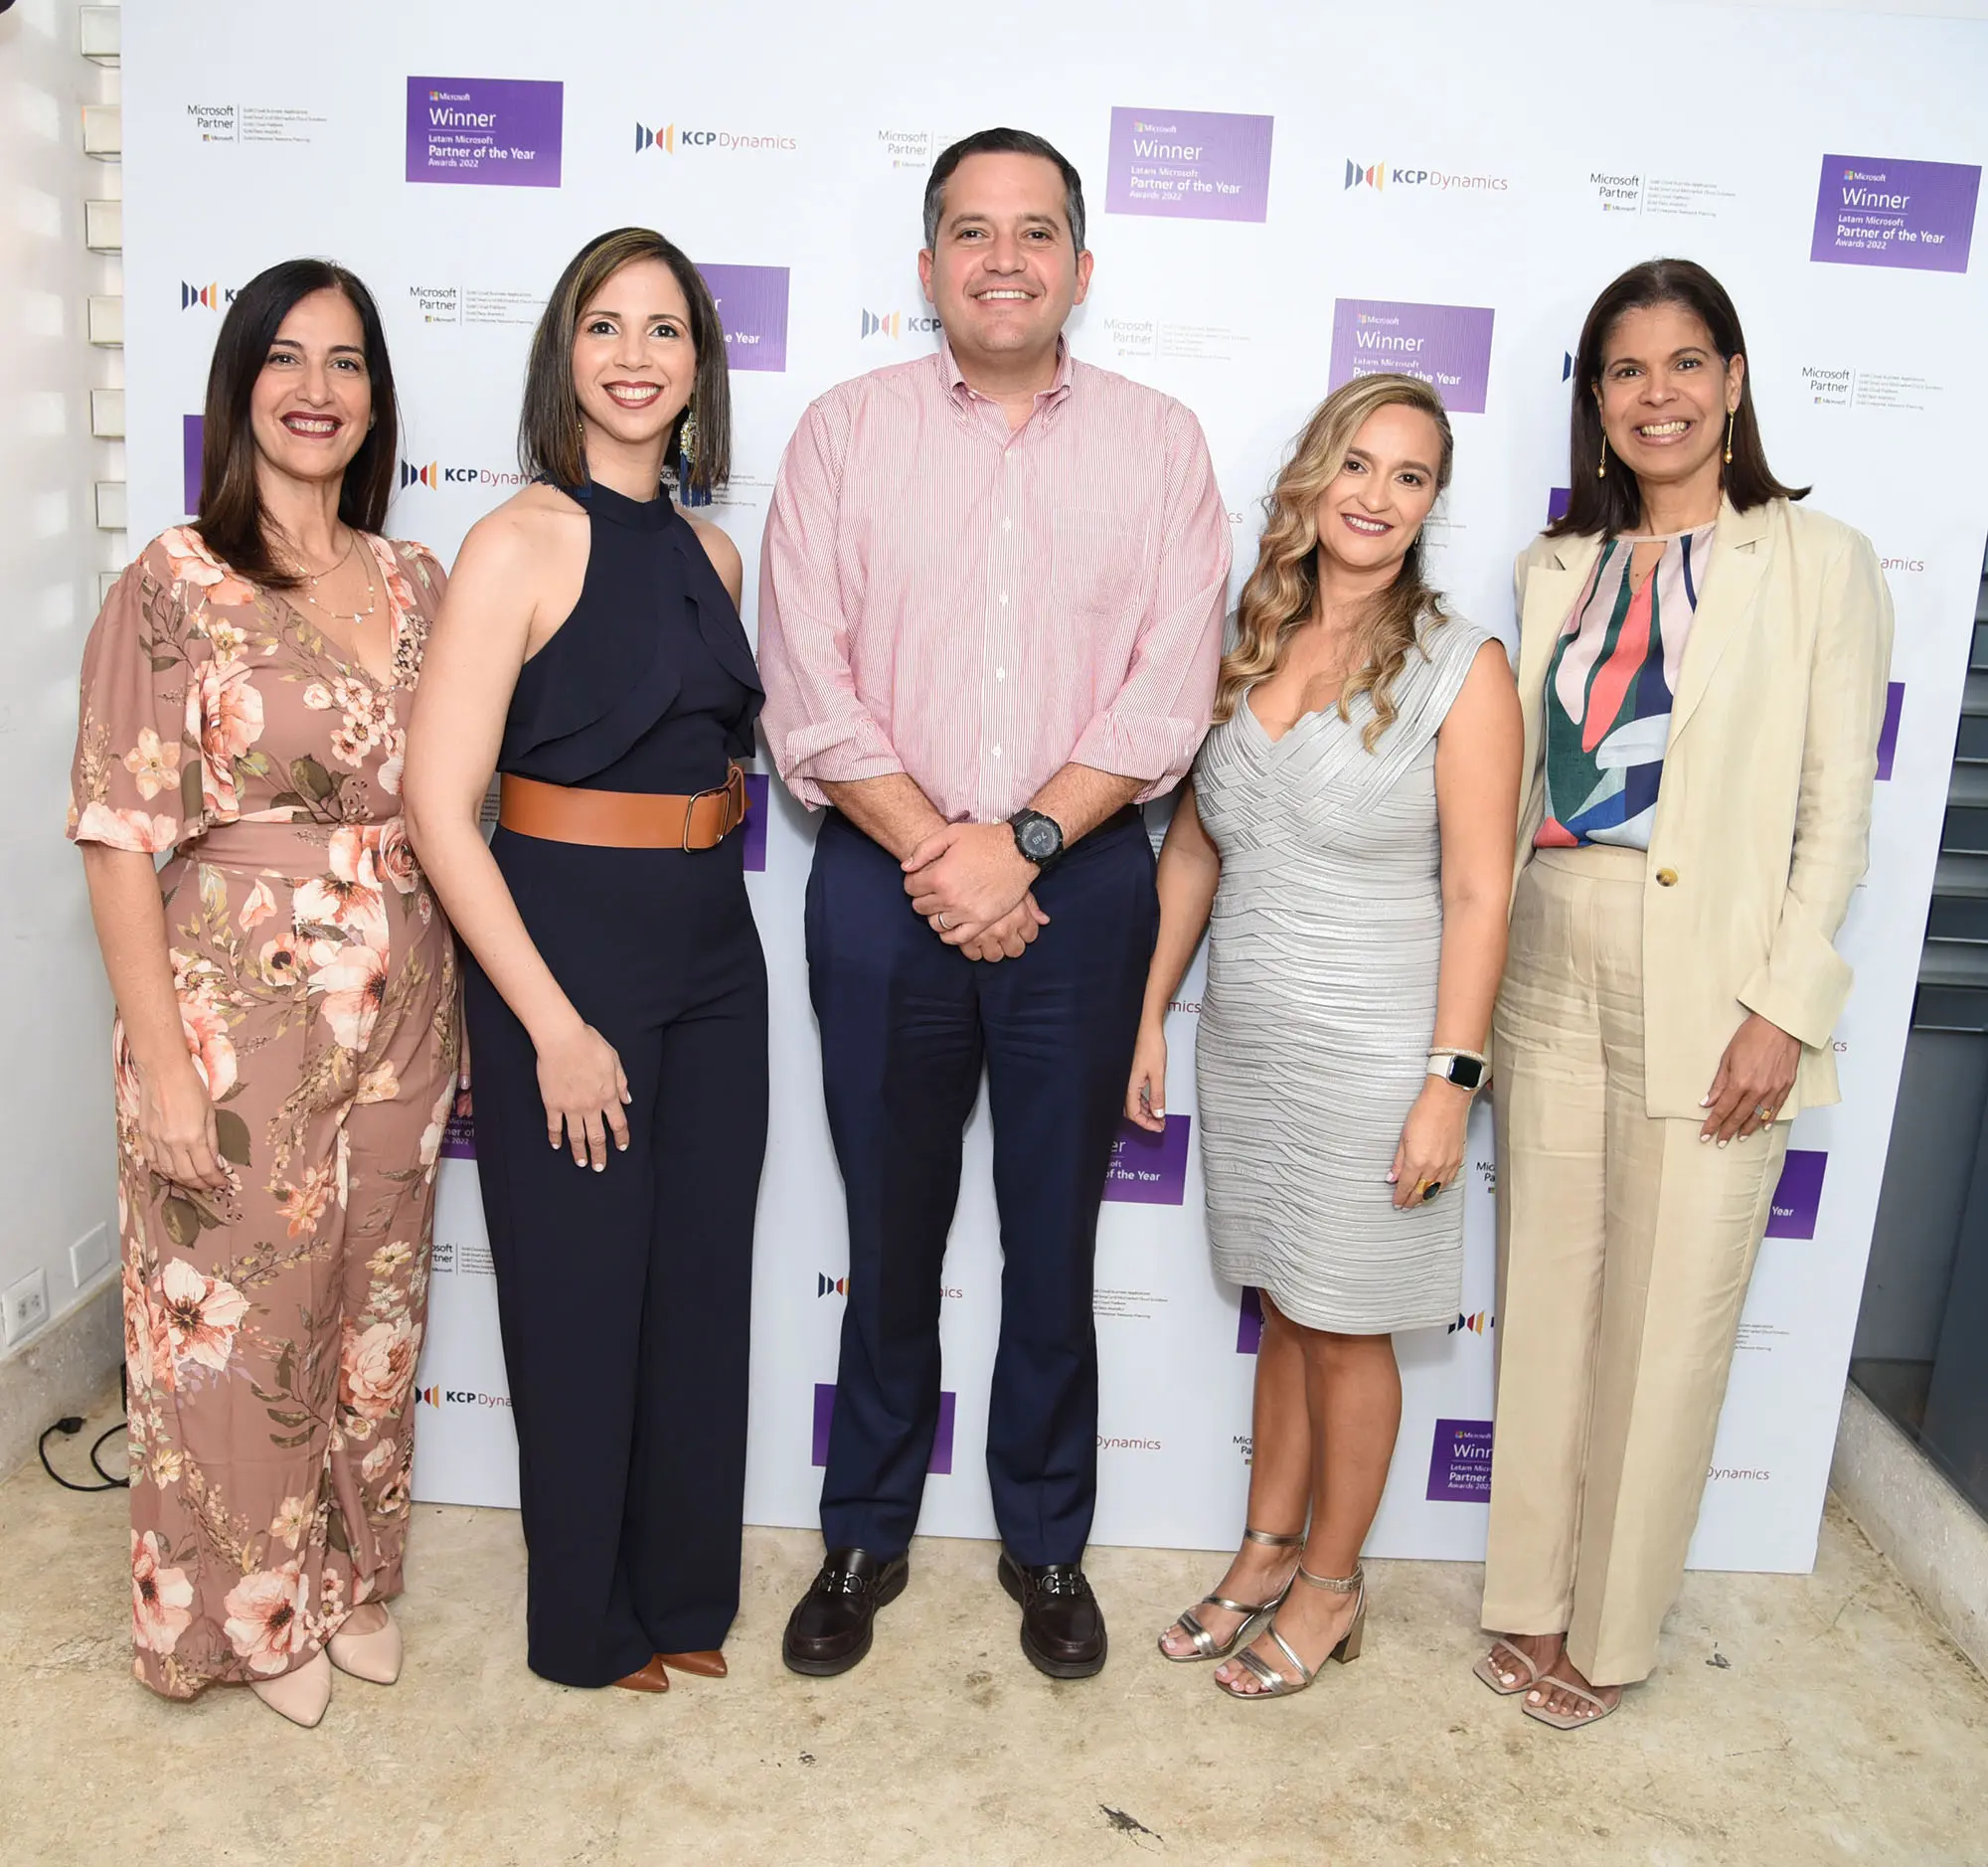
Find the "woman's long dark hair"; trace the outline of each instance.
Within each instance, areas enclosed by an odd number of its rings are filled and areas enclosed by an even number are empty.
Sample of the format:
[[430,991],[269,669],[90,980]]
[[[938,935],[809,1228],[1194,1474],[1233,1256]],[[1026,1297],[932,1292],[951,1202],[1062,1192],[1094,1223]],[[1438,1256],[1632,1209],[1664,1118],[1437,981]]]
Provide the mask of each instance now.
[[[1737,310],[1725,289],[1707,269],[1687,259],[1656,258],[1628,268],[1601,292],[1583,322],[1572,375],[1571,447],[1571,501],[1568,511],[1548,528],[1549,537],[1615,535],[1634,531],[1641,522],[1641,496],[1634,474],[1618,462],[1616,471],[1599,476],[1603,433],[1596,394],[1606,344],[1619,318],[1628,311],[1675,303],[1702,320],[1723,363],[1747,353]],[[1734,420],[1731,463],[1723,467],[1723,490],[1737,510],[1744,511],[1777,498],[1798,500],[1810,489],[1786,487],[1774,477],[1767,464],[1752,401],[1751,369],[1742,376],[1740,401]]]
[[211,364],[204,414],[201,487],[195,524],[207,548],[249,581],[274,589],[293,589],[301,579],[277,562],[257,481],[257,453],[249,408],[254,386],[284,318],[299,300],[324,289],[341,291],[358,314],[371,391],[373,423],[343,476],[337,516],[348,527],[375,534],[382,530],[395,485],[398,456],[398,404],[383,326],[372,295],[356,274],[328,260],[300,257],[265,268],[239,291],[224,317]]
[[[581,312],[613,273],[632,262],[653,258],[668,266],[685,296],[697,360],[692,398],[673,425],[665,447],[664,466],[675,474],[686,503],[700,503],[730,476],[731,419],[727,352],[722,321],[708,285],[688,256],[656,231],[623,227],[590,240],[565,268],[547,304],[531,343],[519,431],[519,460],[525,473],[569,488],[581,485],[586,476],[580,406],[573,376],[573,349]],[[685,417],[694,409],[697,422],[695,455],[687,486],[682,472],[681,441]]]

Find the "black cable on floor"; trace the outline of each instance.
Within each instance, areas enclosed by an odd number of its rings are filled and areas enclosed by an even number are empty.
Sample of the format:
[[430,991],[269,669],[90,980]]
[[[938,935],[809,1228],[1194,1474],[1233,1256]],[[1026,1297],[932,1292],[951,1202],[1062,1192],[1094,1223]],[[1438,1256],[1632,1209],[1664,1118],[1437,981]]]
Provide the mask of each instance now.
[[[65,1489],[86,1493],[129,1487],[130,1477],[115,1475],[104,1468],[100,1461],[100,1449],[109,1439],[128,1428],[128,1419],[119,1420],[99,1435],[89,1447],[88,1456],[90,1464],[102,1482],[91,1484],[78,1483],[64,1477],[54,1469],[47,1454],[47,1441],[58,1431],[71,1438],[83,1430],[85,1421],[80,1416],[66,1416],[45,1429],[38,1442],[38,1454],[47,1474]],[[120,1401],[128,1408],[128,1370],[120,1365]]]
[[100,1448],[114,1435],[125,1430],[127,1422],[119,1421],[98,1436],[89,1448],[89,1462],[102,1481],[97,1483],[78,1483],[67,1478],[55,1470],[48,1457],[47,1443],[52,1435],[59,1432],[72,1437],[81,1432],[84,1422],[81,1416],[67,1416],[45,1429],[38,1442],[38,1452],[45,1471],[60,1485],[72,1491],[87,1493],[128,1487],[130,1479],[112,1474],[101,1465],[99,1457]]

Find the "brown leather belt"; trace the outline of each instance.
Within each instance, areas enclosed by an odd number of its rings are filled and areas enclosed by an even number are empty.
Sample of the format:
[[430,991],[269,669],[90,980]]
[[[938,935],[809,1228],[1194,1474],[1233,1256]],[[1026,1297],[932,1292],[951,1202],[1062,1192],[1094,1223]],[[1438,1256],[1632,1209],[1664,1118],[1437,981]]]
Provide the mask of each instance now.
[[715,847],[745,820],[748,806],[743,767],[734,764],[724,786],[695,794],[631,793],[556,785],[508,773],[501,780],[498,824],[520,835],[568,843],[611,848],[705,850]]

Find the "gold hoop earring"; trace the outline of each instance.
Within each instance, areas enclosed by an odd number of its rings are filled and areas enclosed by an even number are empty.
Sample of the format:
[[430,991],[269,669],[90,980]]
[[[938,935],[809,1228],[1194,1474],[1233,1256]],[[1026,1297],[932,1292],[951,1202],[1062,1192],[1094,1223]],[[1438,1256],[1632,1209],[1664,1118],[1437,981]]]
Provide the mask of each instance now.
[[1729,412],[1729,430],[1724,455],[1724,462],[1730,466],[1734,457],[1734,439],[1737,421],[1737,410]]
[[1600,443],[1600,456],[1596,470],[1596,478],[1605,478],[1606,474],[1607,444],[1604,431],[1601,436]]

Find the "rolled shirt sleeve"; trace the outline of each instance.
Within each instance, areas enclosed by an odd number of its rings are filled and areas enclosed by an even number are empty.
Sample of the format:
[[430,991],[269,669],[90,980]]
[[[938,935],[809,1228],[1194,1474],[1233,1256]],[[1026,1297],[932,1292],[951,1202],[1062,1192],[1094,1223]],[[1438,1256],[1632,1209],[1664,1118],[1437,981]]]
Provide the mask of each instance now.
[[1111,700],[1086,725],[1073,753],[1072,762],[1119,775],[1147,780],[1138,801],[1164,794],[1187,773],[1210,724],[1220,664],[1232,554],[1230,526],[1203,431],[1191,412],[1172,404],[1166,430],[1166,486],[1156,586],[1149,614],[1138,635],[1125,680]]
[[822,784],[856,781],[897,773],[906,769],[889,738],[859,696],[851,665],[851,619],[843,612],[837,555],[841,484],[849,437],[846,406],[828,400],[810,406],[782,457],[772,496],[761,554],[758,656],[765,697],[762,726],[778,773],[799,801],[812,810],[829,802]]

